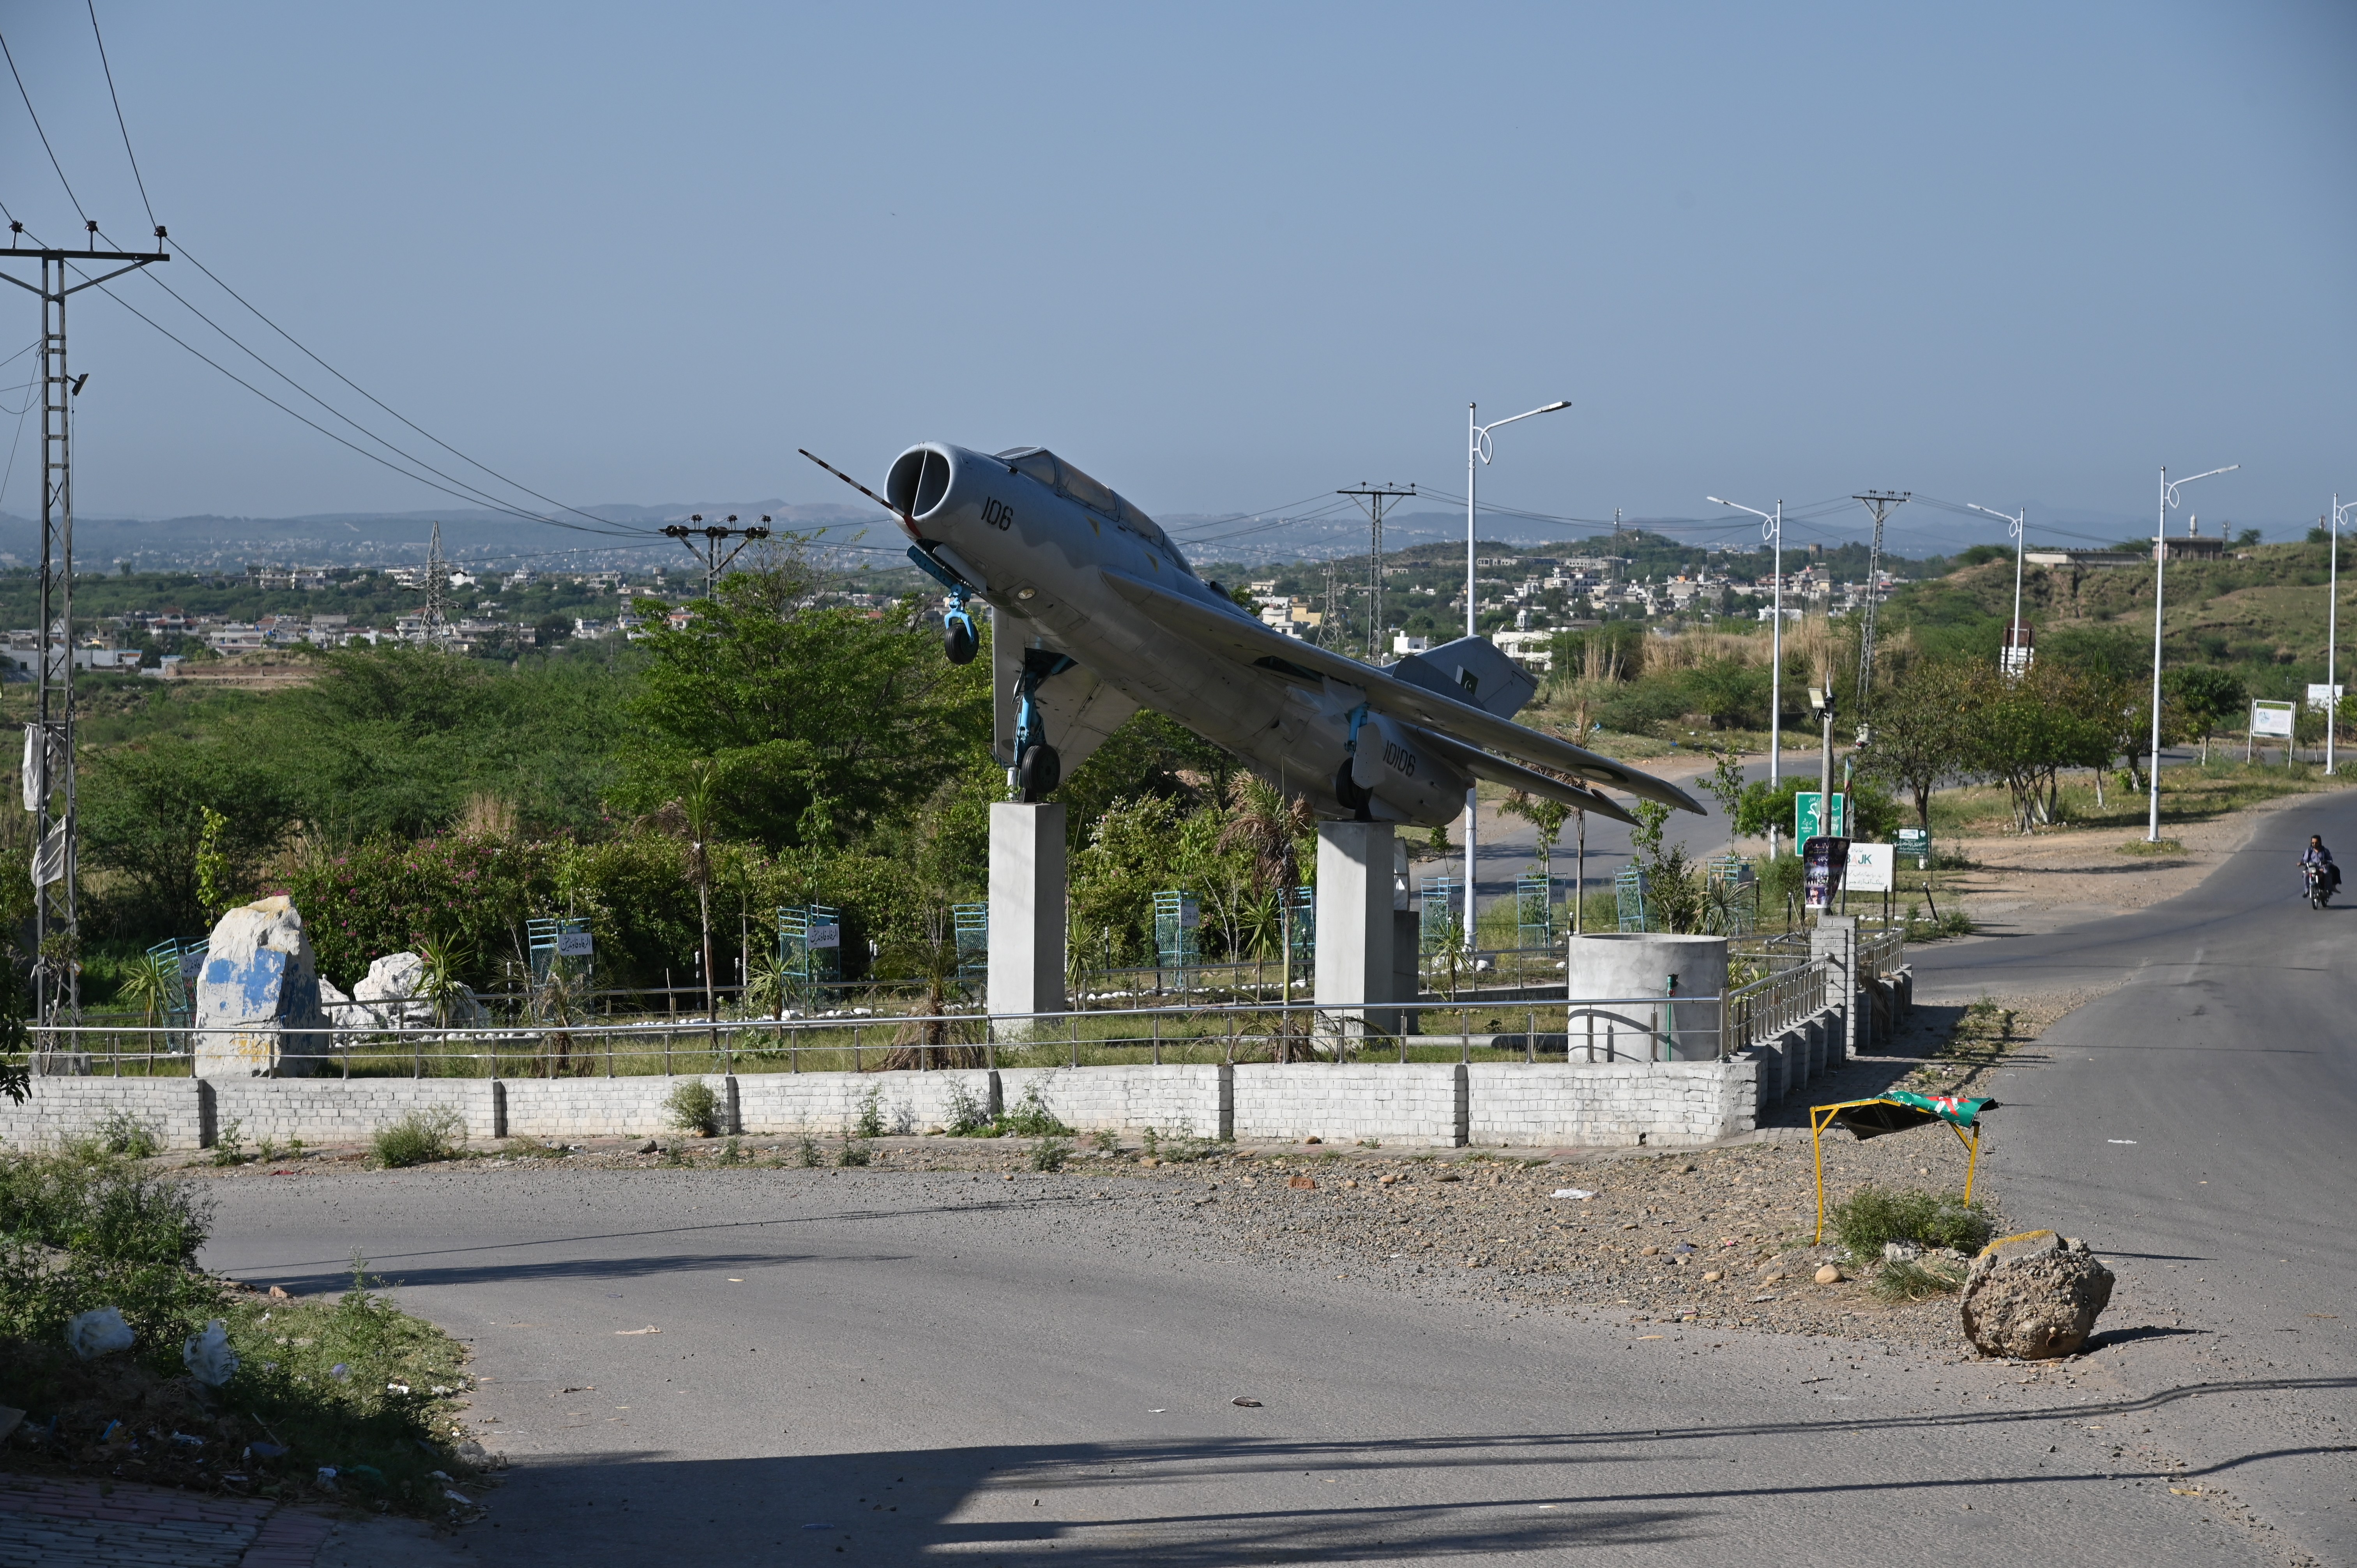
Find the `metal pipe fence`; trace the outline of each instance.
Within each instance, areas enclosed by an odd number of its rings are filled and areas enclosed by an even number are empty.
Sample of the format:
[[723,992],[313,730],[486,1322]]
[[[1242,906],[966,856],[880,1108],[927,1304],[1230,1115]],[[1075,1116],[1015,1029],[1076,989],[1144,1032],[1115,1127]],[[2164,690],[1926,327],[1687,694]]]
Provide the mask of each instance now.
[[[1613,1061],[1726,1058],[1723,994],[1657,995],[1546,1001],[1266,1005],[1247,1002],[991,1015],[974,1010],[857,1018],[765,1018],[606,1021],[511,1026],[310,1031],[290,1034],[287,1059],[308,1061],[311,1071],[347,1078],[525,1078],[651,1076],[714,1072],[796,1072],[1278,1061]],[[36,1057],[38,1073],[187,1077],[209,1046],[231,1054],[242,1032],[88,1021],[44,1029],[54,1047]]]

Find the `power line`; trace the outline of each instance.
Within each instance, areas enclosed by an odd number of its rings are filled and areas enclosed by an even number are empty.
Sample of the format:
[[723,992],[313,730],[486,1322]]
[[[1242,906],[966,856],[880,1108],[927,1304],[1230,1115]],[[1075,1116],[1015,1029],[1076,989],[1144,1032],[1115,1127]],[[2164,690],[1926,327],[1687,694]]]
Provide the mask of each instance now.
[[162,228],[157,222],[132,148],[120,101],[114,84],[95,12],[94,0],[86,0],[97,47],[128,159],[151,224],[158,238],[164,237]]
[[0,35],[0,57],[5,57],[20,91],[20,95],[55,171],[80,217],[88,224],[87,215],[67,179],[37,113],[34,110],[20,73],[15,64],[12,51],[8,50],[4,35]]

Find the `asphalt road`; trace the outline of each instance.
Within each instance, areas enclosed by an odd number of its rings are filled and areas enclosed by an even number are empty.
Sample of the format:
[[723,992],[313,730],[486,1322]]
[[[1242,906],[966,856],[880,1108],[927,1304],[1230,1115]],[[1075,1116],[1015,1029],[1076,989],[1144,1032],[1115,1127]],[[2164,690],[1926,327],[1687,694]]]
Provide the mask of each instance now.
[[2357,1047],[2352,1047],[2351,960],[2357,951],[2357,906],[2307,907],[2295,862],[2311,832],[2344,854],[2357,848],[2357,795],[2342,793],[2261,817],[2252,843],[2190,893],[2146,910],[2040,937],[1978,939],[1915,949],[1919,999],[2118,986],[2064,1017],[2040,1042],[2046,1064],[2000,1076],[1986,1158],[2002,1175],[2010,1212],[2053,1215],[2056,1227],[2096,1243],[2170,1333],[2155,1336],[2145,1358],[2158,1382],[2253,1381],[2252,1393],[2202,1401],[2209,1412],[2191,1430],[2229,1484],[2326,1562],[2357,1562]]
[[1867,1349],[1853,1343],[1635,1325],[1602,1314],[1512,1316],[1469,1274],[1463,1297],[1442,1303],[1169,1241],[1150,1199],[1101,1200],[1086,1176],[992,1179],[865,1172],[534,1172],[475,1168],[227,1182],[210,1263],[252,1281],[330,1290],[356,1248],[401,1284],[404,1303],[475,1341],[488,1432],[520,1466],[459,1552],[500,1565],[717,1557],[1183,1565],[1400,1561],[1908,1563],[2265,1563],[2357,1562],[2357,1351],[2349,1217],[2357,1208],[2348,1135],[2357,1103],[2341,971],[2357,913],[2307,909],[2289,865],[2307,831],[2357,843],[2357,796],[2264,819],[2261,842],[2186,897],[2147,912],[2037,939],[1981,939],[1917,950],[1923,1000],[2122,983],[2048,1031],[2043,1062],[2003,1074],[1982,1170],[2012,1217],[2088,1238],[2121,1276],[2095,1351],[2061,1373]]

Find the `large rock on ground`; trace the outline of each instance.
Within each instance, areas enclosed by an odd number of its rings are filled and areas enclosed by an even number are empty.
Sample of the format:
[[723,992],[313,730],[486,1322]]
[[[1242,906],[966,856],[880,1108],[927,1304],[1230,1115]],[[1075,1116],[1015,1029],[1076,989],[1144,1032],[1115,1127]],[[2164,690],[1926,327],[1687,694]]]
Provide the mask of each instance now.
[[[367,974],[353,987],[352,1001],[360,1005],[346,1010],[353,1026],[388,1030],[436,1026],[436,1004],[425,995],[426,969],[425,959],[414,951],[384,955],[372,961]],[[446,1000],[447,1027],[458,1028],[479,1026],[484,1012],[472,989],[459,983]]]
[[1984,1354],[2025,1359],[2050,1359],[2072,1354],[2084,1345],[2111,1296],[2115,1276],[2083,1242],[2044,1230],[1996,1240],[1973,1261],[1961,1296],[1962,1325],[1968,1339]]
[[261,900],[227,913],[214,929],[196,988],[194,1070],[198,1077],[307,1076],[325,1062],[331,1037],[322,1008],[314,957],[298,912],[284,896]]

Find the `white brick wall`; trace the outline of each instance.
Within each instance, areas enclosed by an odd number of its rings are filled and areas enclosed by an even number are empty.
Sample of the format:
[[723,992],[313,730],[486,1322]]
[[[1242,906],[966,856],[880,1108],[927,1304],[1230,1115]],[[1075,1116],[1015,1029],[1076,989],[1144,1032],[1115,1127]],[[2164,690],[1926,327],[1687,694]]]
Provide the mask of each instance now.
[[[156,1129],[166,1147],[201,1147],[234,1121],[246,1142],[356,1142],[411,1112],[446,1105],[461,1114],[469,1136],[528,1135],[549,1139],[659,1135],[669,1130],[663,1102],[681,1078],[348,1079],[35,1078],[27,1105],[0,1101],[0,1139],[19,1145],[93,1131],[110,1112],[123,1109]],[[1059,1119],[1077,1129],[1221,1134],[1222,1074],[1230,1074],[1233,1135],[1245,1140],[1319,1136],[1340,1145],[1369,1138],[1394,1146],[1449,1146],[1458,1132],[1455,1063],[1148,1065],[1002,1070],[1003,1102],[1011,1109],[1033,1088]],[[1733,1062],[1479,1063],[1467,1067],[1466,1130],[1472,1144],[1513,1146],[1705,1144],[1755,1127],[1760,1107],[1799,1093],[1815,1076],[1839,1064],[1830,1028],[1813,1022]],[[836,1135],[854,1126],[871,1091],[888,1132],[916,1131],[949,1122],[955,1090],[987,1103],[989,1074],[965,1069],[931,1072],[754,1074],[735,1079],[738,1131],[750,1135]],[[1910,974],[1891,988],[1900,1010],[1910,998]],[[716,1075],[705,1079],[726,1103],[731,1080]]]
[[34,1077],[28,1099],[22,1106],[0,1096],[0,1141],[21,1148],[92,1133],[112,1113],[123,1111],[149,1127],[164,1147],[194,1148],[209,1141],[202,1085],[191,1079],[86,1077]]

